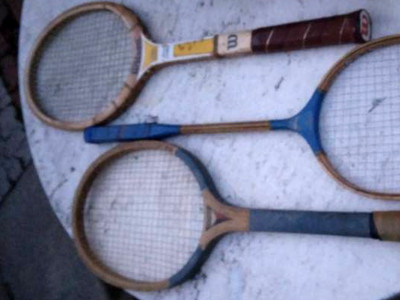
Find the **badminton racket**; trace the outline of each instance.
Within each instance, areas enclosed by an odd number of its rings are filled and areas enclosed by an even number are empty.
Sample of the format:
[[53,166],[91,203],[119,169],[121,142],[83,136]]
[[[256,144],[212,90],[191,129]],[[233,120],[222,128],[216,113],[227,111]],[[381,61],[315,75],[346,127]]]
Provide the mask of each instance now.
[[85,131],[85,141],[93,143],[164,138],[181,134],[189,134],[279,130],[286,129],[299,133],[308,143],[320,162],[333,177],[346,186],[365,195],[383,199],[400,199],[400,127],[400,35],[383,38],[364,44],[349,53],[336,63],[326,75],[305,107],[293,117],[281,120],[238,123],[194,125],[143,124],[91,127]]

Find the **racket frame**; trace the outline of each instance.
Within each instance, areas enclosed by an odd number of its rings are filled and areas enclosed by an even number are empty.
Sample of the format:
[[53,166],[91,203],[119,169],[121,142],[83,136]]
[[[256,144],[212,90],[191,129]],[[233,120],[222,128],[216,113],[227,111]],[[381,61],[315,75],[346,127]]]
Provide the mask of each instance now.
[[[322,234],[359,237],[379,239],[390,241],[400,241],[400,211],[365,213],[350,213],[270,210],[250,209],[233,206],[223,200],[219,194],[208,171],[196,157],[187,151],[174,145],[158,141],[140,141],[132,143],[122,144],[101,155],[85,172],[75,194],[73,209],[73,229],[74,241],[79,255],[88,268],[105,281],[113,285],[123,288],[148,291],[169,288],[177,285],[191,278],[196,274],[218,240],[228,233],[253,231]],[[182,269],[172,276],[164,280],[155,282],[146,282],[130,279],[120,275],[113,271],[100,261],[91,249],[85,234],[84,218],[86,199],[92,183],[96,177],[109,162],[125,154],[142,150],[161,150],[166,151],[179,158],[191,171],[198,183],[203,197],[203,227],[198,246]]]
[[[318,87],[318,90],[325,94],[333,83],[337,75],[350,64],[360,56],[383,46],[390,46],[400,44],[400,35],[392,35],[380,38],[359,46],[354,49],[347,54],[336,63],[324,77]],[[343,186],[364,196],[370,197],[383,200],[400,200],[400,193],[388,193],[378,192],[362,188],[344,178],[333,166],[330,162],[325,152],[323,150],[318,152],[314,151],[314,152],[317,157],[319,162],[323,165],[327,172]],[[322,106],[322,99],[319,105]],[[314,132],[319,129],[313,129]],[[306,138],[308,142],[310,141]]]
[[[281,51],[285,50],[306,49],[306,48],[355,42],[361,43],[369,40],[371,36],[371,21],[367,10],[360,10],[347,14],[268,27],[228,34],[221,34],[193,41],[161,44],[152,41],[137,16],[130,10],[124,6],[111,2],[92,2],[73,7],[60,15],[49,24],[41,33],[35,42],[27,62],[25,73],[24,88],[29,107],[38,118],[50,126],[66,130],[82,130],[90,126],[101,124],[112,120],[122,113],[132,103],[143,87],[148,78],[158,68],[178,62],[203,60],[208,58],[242,55],[248,53]],[[106,109],[89,119],[71,122],[57,119],[49,116],[42,111],[35,96],[34,88],[33,67],[43,44],[49,33],[70,19],[88,12],[106,10],[118,15],[130,32],[133,50],[137,52],[130,74],[123,85],[119,94],[115,99],[110,99],[110,104]],[[282,36],[285,32],[289,35],[289,39],[286,43]],[[326,26],[327,22],[334,25],[334,31]],[[231,37],[235,37],[235,45],[231,48],[232,42]],[[327,32],[320,32],[319,26]],[[354,27],[349,23],[356,22]]]
[[[78,253],[82,260],[92,272],[105,281],[116,286],[129,289],[149,291],[169,288],[177,285],[189,279],[195,275],[210,252],[218,238],[229,232],[244,231],[249,231],[249,211],[246,209],[224,205],[213,195],[218,195],[211,178],[205,169],[197,159],[188,152],[171,144],[155,141],[141,141],[138,142],[120,145],[100,156],[85,172],[75,193],[73,209],[73,220],[72,224],[73,230],[74,240]],[[191,257],[183,268],[171,277],[161,281],[153,282],[145,282],[133,280],[120,275],[109,268],[99,260],[91,249],[85,233],[84,215],[86,202],[86,197],[95,178],[107,164],[110,161],[130,152],[142,150],[161,150],[166,151],[180,158],[193,173],[202,191],[204,202],[204,209],[203,230],[198,247],[194,252]]]
[[193,125],[175,125],[151,123],[147,124],[118,125],[87,128],[84,133],[85,141],[91,143],[100,143],[120,141],[129,141],[145,139],[161,139],[182,134],[203,134],[278,130],[290,130],[298,133],[307,141],[318,160],[329,174],[343,186],[364,196],[385,200],[400,200],[400,193],[390,193],[378,192],[360,187],[344,178],[332,165],[323,149],[320,138],[319,129],[319,120],[321,108],[326,94],[340,72],[360,56],[381,47],[400,44],[400,35],[390,35],[367,43],[359,46],[352,50],[340,59],[325,75],[312,96],[303,109],[295,115],[287,119],[268,121],[256,121],[250,122],[228,123]]
[[307,141],[318,160],[325,169],[329,175],[343,186],[364,196],[385,200],[400,200],[400,193],[389,193],[379,192],[362,188],[343,177],[332,165],[323,149],[320,138],[319,129],[319,117],[324,98],[326,94],[338,75],[349,65],[359,57],[378,48],[400,44],[400,35],[390,35],[372,41],[359,46],[352,50],[340,59],[328,72],[323,78],[310,100],[302,110],[294,116],[288,119],[274,121],[270,121],[270,130],[283,129],[294,131],[301,135]]
[[66,22],[85,13],[97,11],[110,11],[121,19],[123,23],[130,32],[130,37],[132,40],[132,47],[138,44],[142,44],[141,40],[144,35],[142,26],[139,20],[133,12],[121,5],[110,2],[92,2],[73,7],[60,15],[47,25],[38,37],[33,47],[27,62],[27,66],[25,72],[24,88],[28,105],[34,114],[45,123],[54,127],[67,130],[79,130],[100,123],[100,124],[111,118],[115,117],[121,113],[129,103],[126,102],[133,97],[135,93],[139,93],[142,87],[147,75],[143,74],[141,82],[138,79],[139,67],[134,67],[140,65],[141,61],[141,50],[132,65],[132,70],[122,87],[117,97],[113,99],[106,109],[89,119],[73,122],[58,120],[49,116],[42,111],[39,105],[34,92],[34,85],[33,70],[37,56],[40,52],[44,42],[50,33]]

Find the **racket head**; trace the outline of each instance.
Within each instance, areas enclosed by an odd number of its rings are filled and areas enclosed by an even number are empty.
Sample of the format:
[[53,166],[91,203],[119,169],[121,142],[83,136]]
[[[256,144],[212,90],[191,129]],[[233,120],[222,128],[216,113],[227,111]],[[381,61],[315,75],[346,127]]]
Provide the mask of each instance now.
[[[141,141],[118,146],[99,157],[84,174],[75,195],[73,211],[73,224],[74,240],[80,256],[89,269],[106,282],[119,287],[137,290],[158,290],[172,287],[189,279],[198,271],[218,237],[228,232],[247,229],[246,211],[238,208],[228,207],[220,202],[212,181],[206,170],[196,158],[186,151],[170,144],[156,141]],[[239,217],[233,222],[233,217]]]
[[115,117],[122,111],[134,94],[139,92],[142,85],[141,80],[146,76],[140,76],[139,71],[142,58],[142,45],[145,35],[139,20],[135,14],[123,6],[110,2],[93,2],[74,7],[61,14],[46,27],[36,40],[27,62],[24,84],[26,98],[30,108],[39,119],[51,126],[66,130],[81,130],[91,125],[100,123]]
[[295,118],[300,127],[295,129],[306,139],[322,164],[333,177],[347,187],[363,195],[376,198],[391,200],[400,200],[400,168],[396,167],[400,164],[400,94],[400,35],[394,35],[375,40],[355,48],[335,64],[325,76],[307,106]]

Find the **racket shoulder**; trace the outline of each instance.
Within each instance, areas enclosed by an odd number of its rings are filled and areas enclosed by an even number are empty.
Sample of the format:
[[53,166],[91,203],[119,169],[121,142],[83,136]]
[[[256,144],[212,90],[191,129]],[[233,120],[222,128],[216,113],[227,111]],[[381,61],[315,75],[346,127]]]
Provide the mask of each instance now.
[[175,153],[190,169],[195,176],[201,189],[204,201],[204,226],[202,236],[200,240],[200,247],[203,249],[211,248],[214,241],[226,234],[232,232],[249,231],[249,210],[247,209],[233,206],[222,199],[209,173],[206,168],[198,158],[182,148],[178,148]]
[[176,286],[192,278],[197,274],[207,257],[209,253],[209,251],[205,251],[199,246],[192,255],[191,257],[182,269],[170,278],[169,278],[168,282],[169,284],[169,288]]
[[218,196],[213,193],[210,189],[207,188],[203,190],[203,196],[205,201],[206,217],[204,231],[200,240],[200,244],[203,249],[207,249],[209,247],[220,238],[229,233],[238,232],[244,232],[249,231],[250,221],[250,213],[249,209],[233,206],[222,201],[220,201]]

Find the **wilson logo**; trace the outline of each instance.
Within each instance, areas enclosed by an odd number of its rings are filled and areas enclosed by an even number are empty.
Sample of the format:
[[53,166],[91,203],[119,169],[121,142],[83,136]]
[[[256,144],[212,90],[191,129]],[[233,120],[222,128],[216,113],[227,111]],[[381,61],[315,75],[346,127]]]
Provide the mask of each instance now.
[[236,48],[238,43],[238,36],[235,34],[230,34],[227,38],[227,49],[230,50]]

